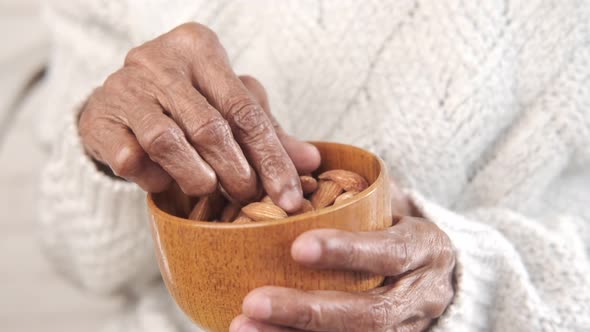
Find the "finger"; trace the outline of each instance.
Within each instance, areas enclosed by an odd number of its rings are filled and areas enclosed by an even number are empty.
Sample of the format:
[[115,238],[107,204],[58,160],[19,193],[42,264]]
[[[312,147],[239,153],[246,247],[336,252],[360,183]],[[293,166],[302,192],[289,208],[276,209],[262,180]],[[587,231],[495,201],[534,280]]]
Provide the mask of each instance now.
[[90,119],[92,112],[91,110],[85,110],[80,120],[79,125],[80,134],[84,141],[87,152],[95,159],[109,166],[115,175],[122,177],[137,184],[144,190],[148,192],[160,192],[166,189],[172,181],[171,177],[157,164],[151,160],[143,150],[129,129],[122,124],[102,119]]
[[[133,66],[147,67],[159,77],[164,76],[164,81],[172,75],[158,75],[162,72],[179,76],[186,76],[215,109],[219,110],[228,122],[237,141],[249,162],[254,168],[265,190],[278,205],[288,212],[293,212],[299,209],[303,201],[303,195],[296,169],[273,129],[272,124],[260,106],[250,94],[232,70],[224,50],[215,34],[207,27],[194,23],[186,23],[152,41],[130,51],[125,60],[126,65]],[[187,52],[164,52],[158,62],[153,61],[153,52],[158,53],[171,48],[179,49]],[[163,82],[161,77],[159,86],[166,86],[172,82]]]
[[292,161],[279,140],[269,119],[262,109],[243,87],[237,86],[242,84],[238,81],[233,88],[228,88],[215,103],[215,108],[220,109],[232,128],[234,134],[251,163],[256,170],[266,192],[273,200],[286,211],[291,212],[298,210],[302,203],[303,195],[300,184],[297,171]]
[[440,233],[434,224],[419,221],[418,218],[407,217],[401,219],[399,223],[385,231],[373,232],[350,232],[338,230],[313,230],[300,235],[294,242],[291,249],[291,253],[294,260],[314,268],[362,271],[388,276],[394,276],[418,268],[427,264],[442,251],[448,250],[439,238]]
[[309,292],[293,289],[269,286],[256,289],[249,293],[244,300],[242,311],[248,318],[264,323],[290,327],[307,331],[379,331],[395,325],[397,316],[392,313],[394,306],[377,298],[361,293],[356,294],[332,291],[317,291]]
[[430,266],[426,266],[405,274],[399,278],[393,283],[366,291],[367,295],[384,298],[395,299],[397,302],[396,306],[399,319],[401,325],[405,324],[411,326],[415,323],[420,327],[419,321],[424,319],[431,320],[440,317],[444,312],[451,302],[454,294],[451,278],[453,272]]
[[296,332],[301,330],[285,327],[262,323],[251,319],[244,315],[238,315],[232,322],[229,329],[230,332]]
[[201,156],[215,171],[220,183],[229,196],[240,202],[245,203],[254,200],[258,194],[256,173],[249,163],[235,139],[227,122],[185,78],[179,77],[173,84],[166,87],[163,95],[159,99],[164,108],[169,111],[178,124],[182,128],[189,140]]
[[255,169],[262,183],[265,190],[272,200],[288,212],[293,212],[299,209],[303,200],[303,196],[297,171],[279,139],[270,120],[256,100],[251,95],[232,70],[227,59],[225,52],[222,48],[210,47],[206,50],[202,51],[201,58],[208,61],[195,61],[192,66],[193,80],[198,89],[207,99],[213,107],[220,111],[231,127],[236,139],[250,163]]
[[321,159],[318,149],[311,144],[301,141],[286,133],[272,114],[270,108],[267,95],[265,90],[261,83],[252,76],[238,76],[242,82],[256,100],[262,107],[271,121],[282,144],[295,166],[299,174],[304,174],[311,173],[319,167]]
[[215,172],[199,155],[195,149],[190,145],[181,129],[170,118],[163,114],[159,105],[148,102],[141,104],[141,111],[134,111],[128,112],[130,126],[142,147],[153,161],[157,163],[174,179],[186,194],[194,196],[201,196],[214,192],[217,187],[217,180]]

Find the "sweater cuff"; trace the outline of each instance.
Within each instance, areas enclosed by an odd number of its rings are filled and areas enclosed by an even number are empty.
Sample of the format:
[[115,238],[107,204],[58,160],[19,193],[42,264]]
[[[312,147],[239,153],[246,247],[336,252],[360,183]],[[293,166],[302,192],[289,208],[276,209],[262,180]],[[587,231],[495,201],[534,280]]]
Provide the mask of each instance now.
[[118,291],[121,287],[130,288],[140,287],[158,275],[149,228],[147,223],[148,217],[145,205],[145,193],[135,184],[114,178],[98,170],[96,165],[84,151],[77,129],[77,114],[71,114],[55,145],[41,177],[40,220],[42,242],[46,249],[45,252],[62,274],[80,287],[101,293]]
[[487,250],[485,243],[489,243],[490,237],[501,236],[498,232],[487,226],[473,222],[438,205],[429,201],[417,192],[411,191],[406,191],[407,195],[424,218],[433,222],[447,234],[452,241],[456,254],[456,265],[454,273],[455,287],[455,297],[445,312],[432,327],[430,331],[467,331],[486,330],[489,325],[487,313],[493,304],[492,292],[486,291],[495,286],[490,261],[494,257],[490,254],[496,250]]

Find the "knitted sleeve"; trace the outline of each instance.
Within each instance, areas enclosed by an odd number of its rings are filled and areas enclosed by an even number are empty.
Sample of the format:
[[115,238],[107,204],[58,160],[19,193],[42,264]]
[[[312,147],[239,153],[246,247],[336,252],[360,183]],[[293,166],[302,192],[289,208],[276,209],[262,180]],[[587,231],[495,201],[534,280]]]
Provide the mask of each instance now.
[[590,273],[590,263],[583,244],[590,242],[590,232],[580,233],[579,224],[584,221],[572,216],[563,215],[554,217],[553,221],[560,229],[549,229],[537,221],[503,208],[479,208],[460,215],[426,199],[414,191],[411,196],[415,204],[426,218],[435,222],[449,235],[457,251],[456,285],[454,301],[434,327],[433,331],[477,331],[481,330],[506,331],[580,331],[590,329],[590,283],[587,277]]
[[129,290],[155,278],[158,274],[154,256],[145,203],[145,193],[134,184],[112,178],[98,170],[92,160],[84,153],[73,116],[71,116],[66,127],[55,142],[53,150],[41,177],[40,208],[40,235],[46,254],[62,274],[80,287],[98,293],[114,293]]

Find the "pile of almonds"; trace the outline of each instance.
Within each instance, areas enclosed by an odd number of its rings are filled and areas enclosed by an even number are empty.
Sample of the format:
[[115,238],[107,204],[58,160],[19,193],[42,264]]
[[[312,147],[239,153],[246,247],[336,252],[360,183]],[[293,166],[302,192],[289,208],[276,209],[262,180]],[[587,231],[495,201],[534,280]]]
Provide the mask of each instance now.
[[320,174],[317,179],[308,174],[300,176],[301,185],[305,198],[300,210],[290,215],[281,208],[273,203],[269,196],[265,196],[260,202],[254,202],[242,207],[234,203],[227,202],[221,193],[217,192],[199,199],[189,216],[190,220],[221,222],[232,222],[238,224],[242,224],[259,221],[266,221],[283,219],[291,215],[297,215],[337,204],[347,200],[368,187],[366,179],[354,172],[339,169],[330,170]]

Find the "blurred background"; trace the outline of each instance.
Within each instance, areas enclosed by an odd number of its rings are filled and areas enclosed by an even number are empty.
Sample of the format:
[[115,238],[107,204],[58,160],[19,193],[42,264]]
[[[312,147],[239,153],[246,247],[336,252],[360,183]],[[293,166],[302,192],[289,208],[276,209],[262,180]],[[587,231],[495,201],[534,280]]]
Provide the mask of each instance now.
[[45,259],[37,242],[35,229],[37,210],[36,205],[37,177],[42,164],[42,156],[38,144],[34,144],[33,125],[37,111],[19,112],[19,104],[24,88],[30,83],[33,76],[41,71],[48,56],[48,43],[46,30],[40,17],[39,3],[44,0],[0,0],[0,123],[0,328],[2,332],[57,331],[63,332],[95,330],[106,316],[118,310],[118,304],[112,300],[89,299],[87,294],[83,295],[58,276]]

